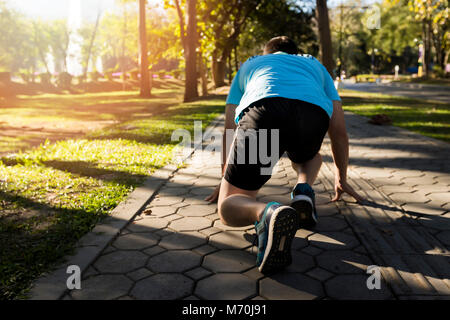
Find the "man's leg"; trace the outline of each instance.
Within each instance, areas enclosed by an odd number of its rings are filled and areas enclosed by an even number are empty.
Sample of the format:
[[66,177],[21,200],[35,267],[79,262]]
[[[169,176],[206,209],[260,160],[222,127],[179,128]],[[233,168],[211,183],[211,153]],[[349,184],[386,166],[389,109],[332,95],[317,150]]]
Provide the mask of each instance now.
[[297,183],[308,183],[311,187],[316,179],[321,167],[322,163],[322,157],[318,152],[312,159],[307,161],[303,163],[298,163],[292,162],[293,169],[297,172],[298,178]]
[[222,179],[218,202],[218,212],[222,222],[226,225],[234,227],[240,227],[254,224],[255,222],[259,221],[261,215],[267,204],[256,201],[256,195],[259,190],[251,191],[242,189],[234,186],[224,179]]

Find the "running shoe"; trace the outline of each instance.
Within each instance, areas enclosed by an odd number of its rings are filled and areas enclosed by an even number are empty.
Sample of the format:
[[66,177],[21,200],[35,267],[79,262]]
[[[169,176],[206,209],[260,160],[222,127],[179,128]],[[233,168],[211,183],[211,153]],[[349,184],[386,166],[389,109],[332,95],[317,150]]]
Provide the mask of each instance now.
[[292,207],[282,205],[277,202],[270,202],[266,207],[260,221],[255,223],[255,227],[258,243],[258,251],[256,264],[260,272],[266,274],[275,272],[284,268],[292,263],[291,248],[291,244],[296,232],[299,227],[299,215]]
[[291,202],[290,206],[296,210],[299,215],[300,219],[300,227],[305,227],[307,228],[315,226],[318,220],[315,204],[315,195],[314,191],[308,183],[298,183],[294,188],[291,194]]

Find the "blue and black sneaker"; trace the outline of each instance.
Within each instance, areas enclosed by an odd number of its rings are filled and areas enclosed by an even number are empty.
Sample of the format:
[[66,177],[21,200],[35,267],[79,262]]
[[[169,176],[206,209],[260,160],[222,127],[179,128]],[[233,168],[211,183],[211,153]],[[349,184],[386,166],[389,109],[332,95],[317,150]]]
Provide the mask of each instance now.
[[315,204],[315,195],[314,191],[308,183],[298,183],[294,188],[291,194],[291,198],[292,200],[290,206],[294,208],[298,212],[300,219],[300,226],[306,228],[315,226],[318,220]]
[[255,227],[258,243],[258,251],[256,264],[260,272],[266,274],[280,270],[292,263],[291,250],[291,244],[296,232],[299,227],[299,214],[291,207],[282,205],[277,202],[270,202],[266,207],[260,221],[255,223]]

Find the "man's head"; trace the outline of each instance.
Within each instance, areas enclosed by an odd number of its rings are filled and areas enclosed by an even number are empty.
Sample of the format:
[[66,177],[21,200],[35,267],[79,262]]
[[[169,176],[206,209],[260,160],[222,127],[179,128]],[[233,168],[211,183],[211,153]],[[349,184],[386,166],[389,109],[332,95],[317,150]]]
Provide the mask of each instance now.
[[298,48],[295,42],[289,38],[285,36],[279,36],[273,38],[267,42],[264,48],[263,55],[270,54],[280,51],[290,54],[298,54],[299,52]]

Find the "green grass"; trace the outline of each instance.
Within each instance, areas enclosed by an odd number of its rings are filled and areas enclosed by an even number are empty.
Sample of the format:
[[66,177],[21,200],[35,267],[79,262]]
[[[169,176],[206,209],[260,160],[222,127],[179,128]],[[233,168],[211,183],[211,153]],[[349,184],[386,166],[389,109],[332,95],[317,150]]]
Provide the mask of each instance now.
[[[145,177],[150,175],[157,169],[173,161],[173,151],[177,142],[170,141],[173,129],[186,129],[193,133],[193,120],[201,120],[204,128],[224,110],[224,97],[217,96],[190,103],[177,104],[166,107],[156,115],[144,117],[130,117],[113,125],[93,131],[81,138],[54,142],[46,142],[35,148],[1,158],[0,163],[0,299],[15,299],[25,297],[31,283],[39,275],[59,262],[64,255],[71,253],[77,240],[88,231],[102,218],[106,216],[135,188],[140,185]],[[156,103],[151,100],[136,99],[142,107]],[[136,92],[131,95],[121,96],[119,103],[126,105],[128,98],[136,96]],[[41,107],[45,109],[45,103]]]
[[392,125],[404,128],[418,133],[423,135],[445,141],[450,142],[450,104],[434,102],[428,102],[421,100],[400,97],[396,97],[374,93],[366,93],[347,90],[342,90],[341,94],[344,109],[364,116],[370,117],[377,114],[385,114],[389,116],[392,121]]

